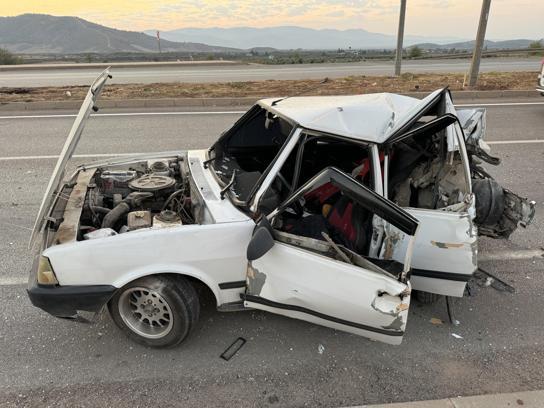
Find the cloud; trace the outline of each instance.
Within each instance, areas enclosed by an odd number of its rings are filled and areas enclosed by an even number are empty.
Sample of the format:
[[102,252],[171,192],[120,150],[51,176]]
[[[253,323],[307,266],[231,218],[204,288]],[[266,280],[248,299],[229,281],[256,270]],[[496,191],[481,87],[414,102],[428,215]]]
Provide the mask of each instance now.
[[[372,31],[394,34],[398,23],[399,0],[163,0],[159,1],[141,0],[59,0],[52,1],[33,0],[3,1],[2,12],[10,16],[29,12],[59,15],[76,15],[100,24],[122,29],[140,31],[153,28],[164,30],[187,27],[232,27],[249,26],[260,27],[286,25],[297,25],[314,28],[362,28]],[[474,38],[481,2],[472,0],[408,0],[407,11],[406,32],[411,34],[451,36],[465,38]],[[538,38],[544,35],[541,17],[544,13],[544,2],[531,0],[494,0],[491,7],[491,13],[488,29],[488,38],[523,37]]]

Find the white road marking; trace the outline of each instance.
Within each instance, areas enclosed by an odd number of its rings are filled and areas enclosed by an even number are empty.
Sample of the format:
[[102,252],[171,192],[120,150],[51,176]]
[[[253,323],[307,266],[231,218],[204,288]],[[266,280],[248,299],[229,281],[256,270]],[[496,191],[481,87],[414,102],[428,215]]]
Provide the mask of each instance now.
[[29,227],[21,226],[23,225],[14,224],[7,222],[0,222],[0,225],[8,226],[9,227],[13,227],[19,229],[30,231],[33,231],[33,229]]
[[523,260],[535,258],[540,258],[544,257],[544,249],[538,249],[536,250],[519,250],[513,251],[509,250],[497,251],[486,253],[480,254],[478,258],[480,262],[492,261],[509,260]]
[[[544,250],[540,249],[538,250],[528,250],[506,251],[498,251],[480,254],[478,259],[480,262],[506,260],[524,260],[544,257]],[[28,282],[28,278],[24,277],[11,277],[0,277],[0,287],[5,286],[26,285]]]
[[[0,161],[30,160],[46,160],[57,159],[59,155],[31,155],[27,156],[10,156],[0,157]],[[82,158],[105,158],[109,157],[130,156],[141,154],[143,152],[135,153],[109,153],[87,154],[78,154],[71,156],[75,159]],[[490,145],[504,145],[527,144],[537,144],[544,143],[544,139],[535,139],[533,140],[518,140],[496,141],[488,141],[487,143]]]
[[497,106],[521,106],[540,105],[544,105],[544,102],[506,102],[502,103],[485,103],[463,104],[457,104],[454,106],[459,107],[476,107]]
[[[241,115],[247,111],[173,111],[169,112],[132,112],[110,113],[106,113],[92,114],[91,116],[101,117],[146,116],[159,116],[194,115]],[[466,107],[479,106],[483,107],[488,106],[521,106],[544,105],[544,102],[503,102],[499,103],[485,103],[463,104],[457,104],[456,107]],[[76,114],[47,114],[45,115],[8,115],[0,116],[0,119],[31,119],[54,118],[73,118],[77,116]]]
[[[56,159],[60,156],[56,155],[42,155],[38,156],[16,156],[0,157],[0,161],[23,160],[35,160],[52,159]],[[72,158],[102,158],[124,156],[129,156],[141,154],[142,153],[112,153],[108,154],[104,153],[105,154],[85,154],[73,155]]]
[[503,141],[487,141],[486,143],[490,145],[497,145],[516,144],[529,144],[540,143],[544,143],[544,139],[529,139],[529,140]]
[[27,284],[28,282],[28,278],[10,277],[0,277],[0,286],[7,286],[20,285]]

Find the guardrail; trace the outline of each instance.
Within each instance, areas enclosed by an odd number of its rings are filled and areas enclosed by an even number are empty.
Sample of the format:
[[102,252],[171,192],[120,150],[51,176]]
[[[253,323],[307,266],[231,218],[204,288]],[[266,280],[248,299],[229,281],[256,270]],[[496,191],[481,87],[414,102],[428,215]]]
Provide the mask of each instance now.
[[[504,55],[513,54],[529,54],[526,56],[531,56],[530,54],[544,53],[544,48],[539,48],[531,49],[524,48],[520,49],[496,50],[487,50],[482,53],[482,57],[488,57]],[[468,50],[467,52],[451,54],[428,54],[413,58],[411,59],[434,59],[432,58],[441,59],[468,58],[472,58],[473,52]]]

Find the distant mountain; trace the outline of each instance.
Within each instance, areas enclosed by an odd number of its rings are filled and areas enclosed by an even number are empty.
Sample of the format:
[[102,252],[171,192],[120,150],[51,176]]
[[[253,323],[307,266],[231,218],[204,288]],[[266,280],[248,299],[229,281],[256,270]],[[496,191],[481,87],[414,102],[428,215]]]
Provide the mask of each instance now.
[[[61,54],[82,53],[146,52],[157,52],[158,47],[156,38],[143,33],[119,30],[103,26],[75,17],[60,17],[38,14],[25,14],[14,17],[0,17],[0,48],[6,48],[12,52],[33,53],[57,53]],[[215,46],[192,42],[176,43],[161,38],[161,49],[166,52],[170,51],[187,52],[221,52],[240,51],[219,46]]]
[[[370,32],[360,29],[345,30],[327,29],[318,30],[293,26],[281,26],[264,28],[241,27],[237,28],[187,28],[161,32],[161,50],[167,52],[214,53],[212,52],[235,53],[252,50],[258,52],[271,52],[280,49],[363,49],[395,48],[397,36]],[[158,45],[154,29],[144,33],[114,29],[90,22],[77,17],[61,17],[39,14],[24,14],[16,17],[0,17],[0,47],[18,53],[51,53],[66,54],[89,53],[144,52],[158,52]],[[404,43],[406,47],[417,44],[424,49],[453,48],[461,50],[473,48],[474,41],[456,42],[457,38],[439,38],[415,36],[406,36]],[[521,39],[506,41],[486,41],[487,49],[512,48],[526,48],[532,40]]]
[[[278,26],[280,27],[256,28],[249,27],[229,28],[186,28],[167,31],[161,31],[161,37],[173,41],[182,41],[199,42],[243,49],[250,49],[260,47],[269,47],[279,49],[336,49],[341,48],[346,49],[350,48],[359,49],[394,48],[396,44],[396,36],[370,32],[362,29],[341,30],[331,29],[323,29],[319,30],[293,26]],[[459,38],[444,38],[413,36],[405,36],[405,45],[411,45],[423,42],[442,43],[459,41]],[[145,33],[154,34],[156,30],[149,30]]]
[[[523,39],[517,39],[515,40],[494,41],[488,40],[484,40],[484,47],[490,50],[505,49],[513,49],[526,48],[535,40]],[[475,41],[468,41],[464,42],[459,42],[443,44],[429,43],[425,43],[417,44],[417,46],[421,48],[430,50],[435,49],[447,49],[470,50],[474,49]]]

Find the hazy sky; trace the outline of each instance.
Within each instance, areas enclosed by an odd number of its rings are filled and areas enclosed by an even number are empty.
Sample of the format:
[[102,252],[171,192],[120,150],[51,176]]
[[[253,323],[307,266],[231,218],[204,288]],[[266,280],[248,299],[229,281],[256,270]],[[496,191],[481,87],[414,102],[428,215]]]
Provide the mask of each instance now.
[[[335,28],[339,29],[360,28],[376,32],[395,34],[400,0],[235,0],[231,1],[221,0],[210,1],[202,0],[17,0],[1,0],[0,13],[4,15],[16,15],[24,13],[42,13],[58,15],[75,15],[105,25],[117,28],[138,31],[155,28],[166,30],[185,27],[212,27],[297,25],[314,28]],[[481,5],[481,0],[408,0],[406,34],[470,38],[474,38]],[[544,34],[544,0],[493,0],[486,38],[542,38]]]

